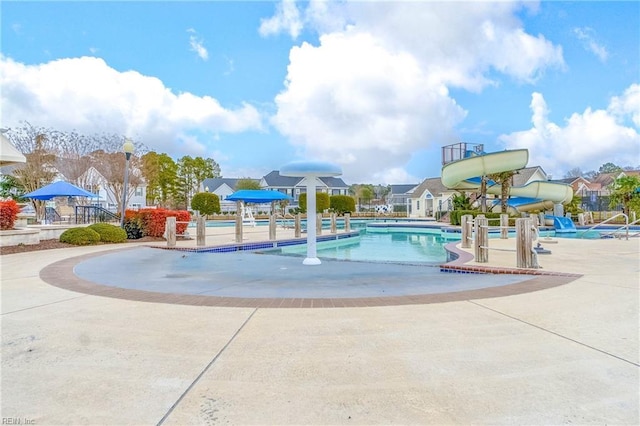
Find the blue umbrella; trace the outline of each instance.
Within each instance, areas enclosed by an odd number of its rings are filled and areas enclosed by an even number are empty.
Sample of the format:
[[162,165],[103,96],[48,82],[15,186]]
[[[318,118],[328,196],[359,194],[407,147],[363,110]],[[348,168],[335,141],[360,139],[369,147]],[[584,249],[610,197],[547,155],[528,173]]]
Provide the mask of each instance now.
[[25,198],[30,198],[40,200],[49,200],[56,197],[67,197],[71,196],[88,197],[99,197],[97,195],[64,181],[59,181],[45,186],[22,196]]
[[235,201],[242,201],[252,203],[266,203],[274,201],[289,200],[293,199],[288,195],[278,191],[266,190],[240,190],[228,196],[227,196],[226,200]]

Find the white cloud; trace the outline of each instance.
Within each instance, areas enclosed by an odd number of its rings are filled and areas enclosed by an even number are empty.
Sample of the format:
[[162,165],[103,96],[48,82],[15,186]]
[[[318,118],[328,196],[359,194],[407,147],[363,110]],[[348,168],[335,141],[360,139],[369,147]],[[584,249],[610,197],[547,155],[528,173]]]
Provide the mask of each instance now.
[[626,89],[622,96],[616,96],[612,98],[608,108],[608,111],[620,120],[624,120],[626,117],[630,117],[632,121],[637,128],[640,128],[640,84],[633,84],[628,88]]
[[273,17],[266,19],[262,19],[259,29],[259,33],[263,36],[267,36],[280,33],[281,32],[286,32],[294,39],[298,37],[303,27],[303,23],[300,16],[300,13],[296,5],[294,0],[284,0],[276,6],[276,13]]
[[20,126],[19,122],[25,120],[37,125],[64,131],[76,130],[83,134],[103,133],[128,135],[146,144],[149,148],[172,155],[202,155],[206,151],[213,151],[210,137],[193,138],[191,131],[195,129],[202,134],[224,132],[232,133],[261,129],[261,116],[254,106],[245,103],[238,109],[225,109],[216,99],[206,96],[202,97],[187,93],[175,94],[156,78],[142,75],[135,71],[119,72],[108,66],[102,59],[90,57],[57,60],[38,65],[25,65],[0,55],[0,84],[3,89],[1,95],[2,125],[6,127]]
[[[272,122],[298,149],[301,155],[333,160],[342,165],[346,178],[352,181],[374,180],[374,175],[403,180],[399,172],[409,161],[415,152],[457,141],[455,129],[467,114],[449,94],[449,87],[481,92],[485,86],[499,84],[494,71],[520,82],[535,82],[549,67],[564,68],[562,49],[544,38],[527,34],[515,15],[522,4],[507,2],[473,2],[461,4],[454,2],[347,2],[339,3],[311,1],[304,12],[304,22],[320,32],[319,46],[306,43],[292,48],[284,90],[276,97],[277,110]],[[273,32],[286,30],[286,26],[274,27]]]
[[507,149],[528,148],[530,157],[529,165],[540,165],[549,173],[557,177],[563,176],[565,172],[576,167],[586,170],[596,170],[605,162],[612,162],[621,166],[637,166],[640,162],[640,135],[636,129],[624,125],[625,118],[634,113],[637,121],[637,110],[628,109],[633,99],[638,99],[639,85],[633,85],[620,97],[613,97],[608,110],[593,110],[589,107],[581,114],[575,113],[561,125],[549,121],[547,105],[541,93],[533,93],[531,103],[533,128],[527,130],[500,136],[500,140]]
[[449,96],[445,86],[432,83],[412,55],[387,51],[369,34],[337,33],[321,37],[321,47],[316,47],[306,44],[292,50],[286,85],[287,89],[275,98],[278,110],[273,119],[275,126],[310,157],[336,161],[344,166],[345,177],[353,181],[363,181],[373,174],[394,169],[410,160],[412,153],[431,144],[453,139],[452,129],[466,114]]
[[596,55],[600,61],[605,62],[608,58],[608,52],[605,46],[598,43],[595,39],[594,34],[594,29],[587,27],[582,28],[574,28],[573,32],[578,39],[582,41],[585,48],[586,49]]
[[191,33],[189,40],[191,50],[195,52],[199,57],[205,61],[208,60],[208,52],[204,45],[204,41],[200,38],[198,38],[194,29],[188,29],[187,32]]

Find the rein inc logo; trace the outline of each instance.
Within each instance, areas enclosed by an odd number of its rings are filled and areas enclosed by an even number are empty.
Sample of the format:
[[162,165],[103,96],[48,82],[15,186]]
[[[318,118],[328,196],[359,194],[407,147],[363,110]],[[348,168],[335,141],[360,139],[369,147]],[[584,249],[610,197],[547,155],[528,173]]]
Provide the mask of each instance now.
[[2,425],[35,425],[36,423],[34,419],[26,418],[27,417],[22,418],[18,417],[2,417],[1,422]]

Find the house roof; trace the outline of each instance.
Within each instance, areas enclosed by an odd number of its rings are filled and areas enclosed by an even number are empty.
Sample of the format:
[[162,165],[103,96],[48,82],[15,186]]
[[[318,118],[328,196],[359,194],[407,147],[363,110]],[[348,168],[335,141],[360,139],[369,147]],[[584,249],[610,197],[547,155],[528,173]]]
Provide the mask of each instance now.
[[421,184],[416,187],[412,194],[412,198],[420,198],[428,190],[432,195],[436,196],[439,194],[446,192],[456,192],[453,190],[451,190],[444,186],[440,177],[434,178],[428,178],[424,180]]
[[402,194],[406,194],[416,187],[420,184],[393,184],[391,185],[390,186],[391,190],[391,194],[397,195]]
[[556,179],[552,180],[552,182],[562,183],[569,184],[573,184],[575,181],[580,180],[586,180],[582,177],[568,177],[570,178]]
[[546,179],[546,175],[547,176],[543,168],[539,166],[534,166],[532,167],[528,167],[517,170],[516,174],[514,174],[513,178],[513,182],[512,184],[514,187],[526,185],[538,169]]
[[[303,181],[304,177],[295,177],[281,176],[278,170],[274,170],[263,177],[268,187],[285,187],[290,188],[298,186]],[[319,177],[318,179],[322,181],[328,188],[348,188],[348,186],[341,178],[335,177]]]
[[209,192],[214,192],[223,185],[226,185],[233,190],[234,190],[239,180],[243,180],[248,179],[258,183],[260,183],[260,179],[240,178],[208,178],[202,181],[202,188],[209,188]]
[[606,187],[612,183],[616,178],[619,173],[602,173],[598,175],[592,180],[592,182],[601,184],[602,187]]
[[[233,190],[240,179],[238,178],[208,178],[203,181],[202,188],[209,188],[209,192],[214,192],[221,186],[226,184],[228,186]],[[257,182],[260,180],[251,179]]]
[[327,187],[332,188],[348,188],[348,186],[341,178],[333,177],[320,177],[319,179],[327,185]]
[[278,170],[274,170],[269,173],[263,177],[263,178],[269,187],[294,187],[304,178],[300,177],[293,177],[281,176]]

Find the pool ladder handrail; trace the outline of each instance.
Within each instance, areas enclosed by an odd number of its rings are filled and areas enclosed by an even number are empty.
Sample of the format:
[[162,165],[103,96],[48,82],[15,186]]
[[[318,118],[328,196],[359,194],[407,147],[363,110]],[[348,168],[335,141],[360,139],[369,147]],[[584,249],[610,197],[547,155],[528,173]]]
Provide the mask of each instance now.
[[634,233],[630,233],[630,227],[633,225],[639,224],[640,223],[640,219],[638,219],[626,225],[624,225],[617,229],[609,233],[603,234],[601,235],[604,237],[612,236],[615,237],[621,237],[622,232],[620,231],[625,230],[626,240],[630,237],[635,237],[640,236],[640,231],[638,231]]
[[[295,224],[294,222],[295,220],[295,216],[289,213],[285,213],[287,214],[277,214],[276,217],[276,221],[280,220],[282,228],[285,229],[293,229]],[[289,221],[291,221],[292,225],[288,225]]]
[[[623,213],[618,213],[610,218],[593,226],[582,232],[577,235],[579,237],[586,234],[586,233],[599,227],[600,226],[605,224],[622,215],[625,219],[625,224],[619,228],[609,233],[603,234],[600,236],[610,236],[617,235],[618,232],[624,229],[626,229],[625,235],[625,239],[628,240],[629,234],[629,220],[627,215]],[[632,224],[636,223],[640,220],[636,220]]]

